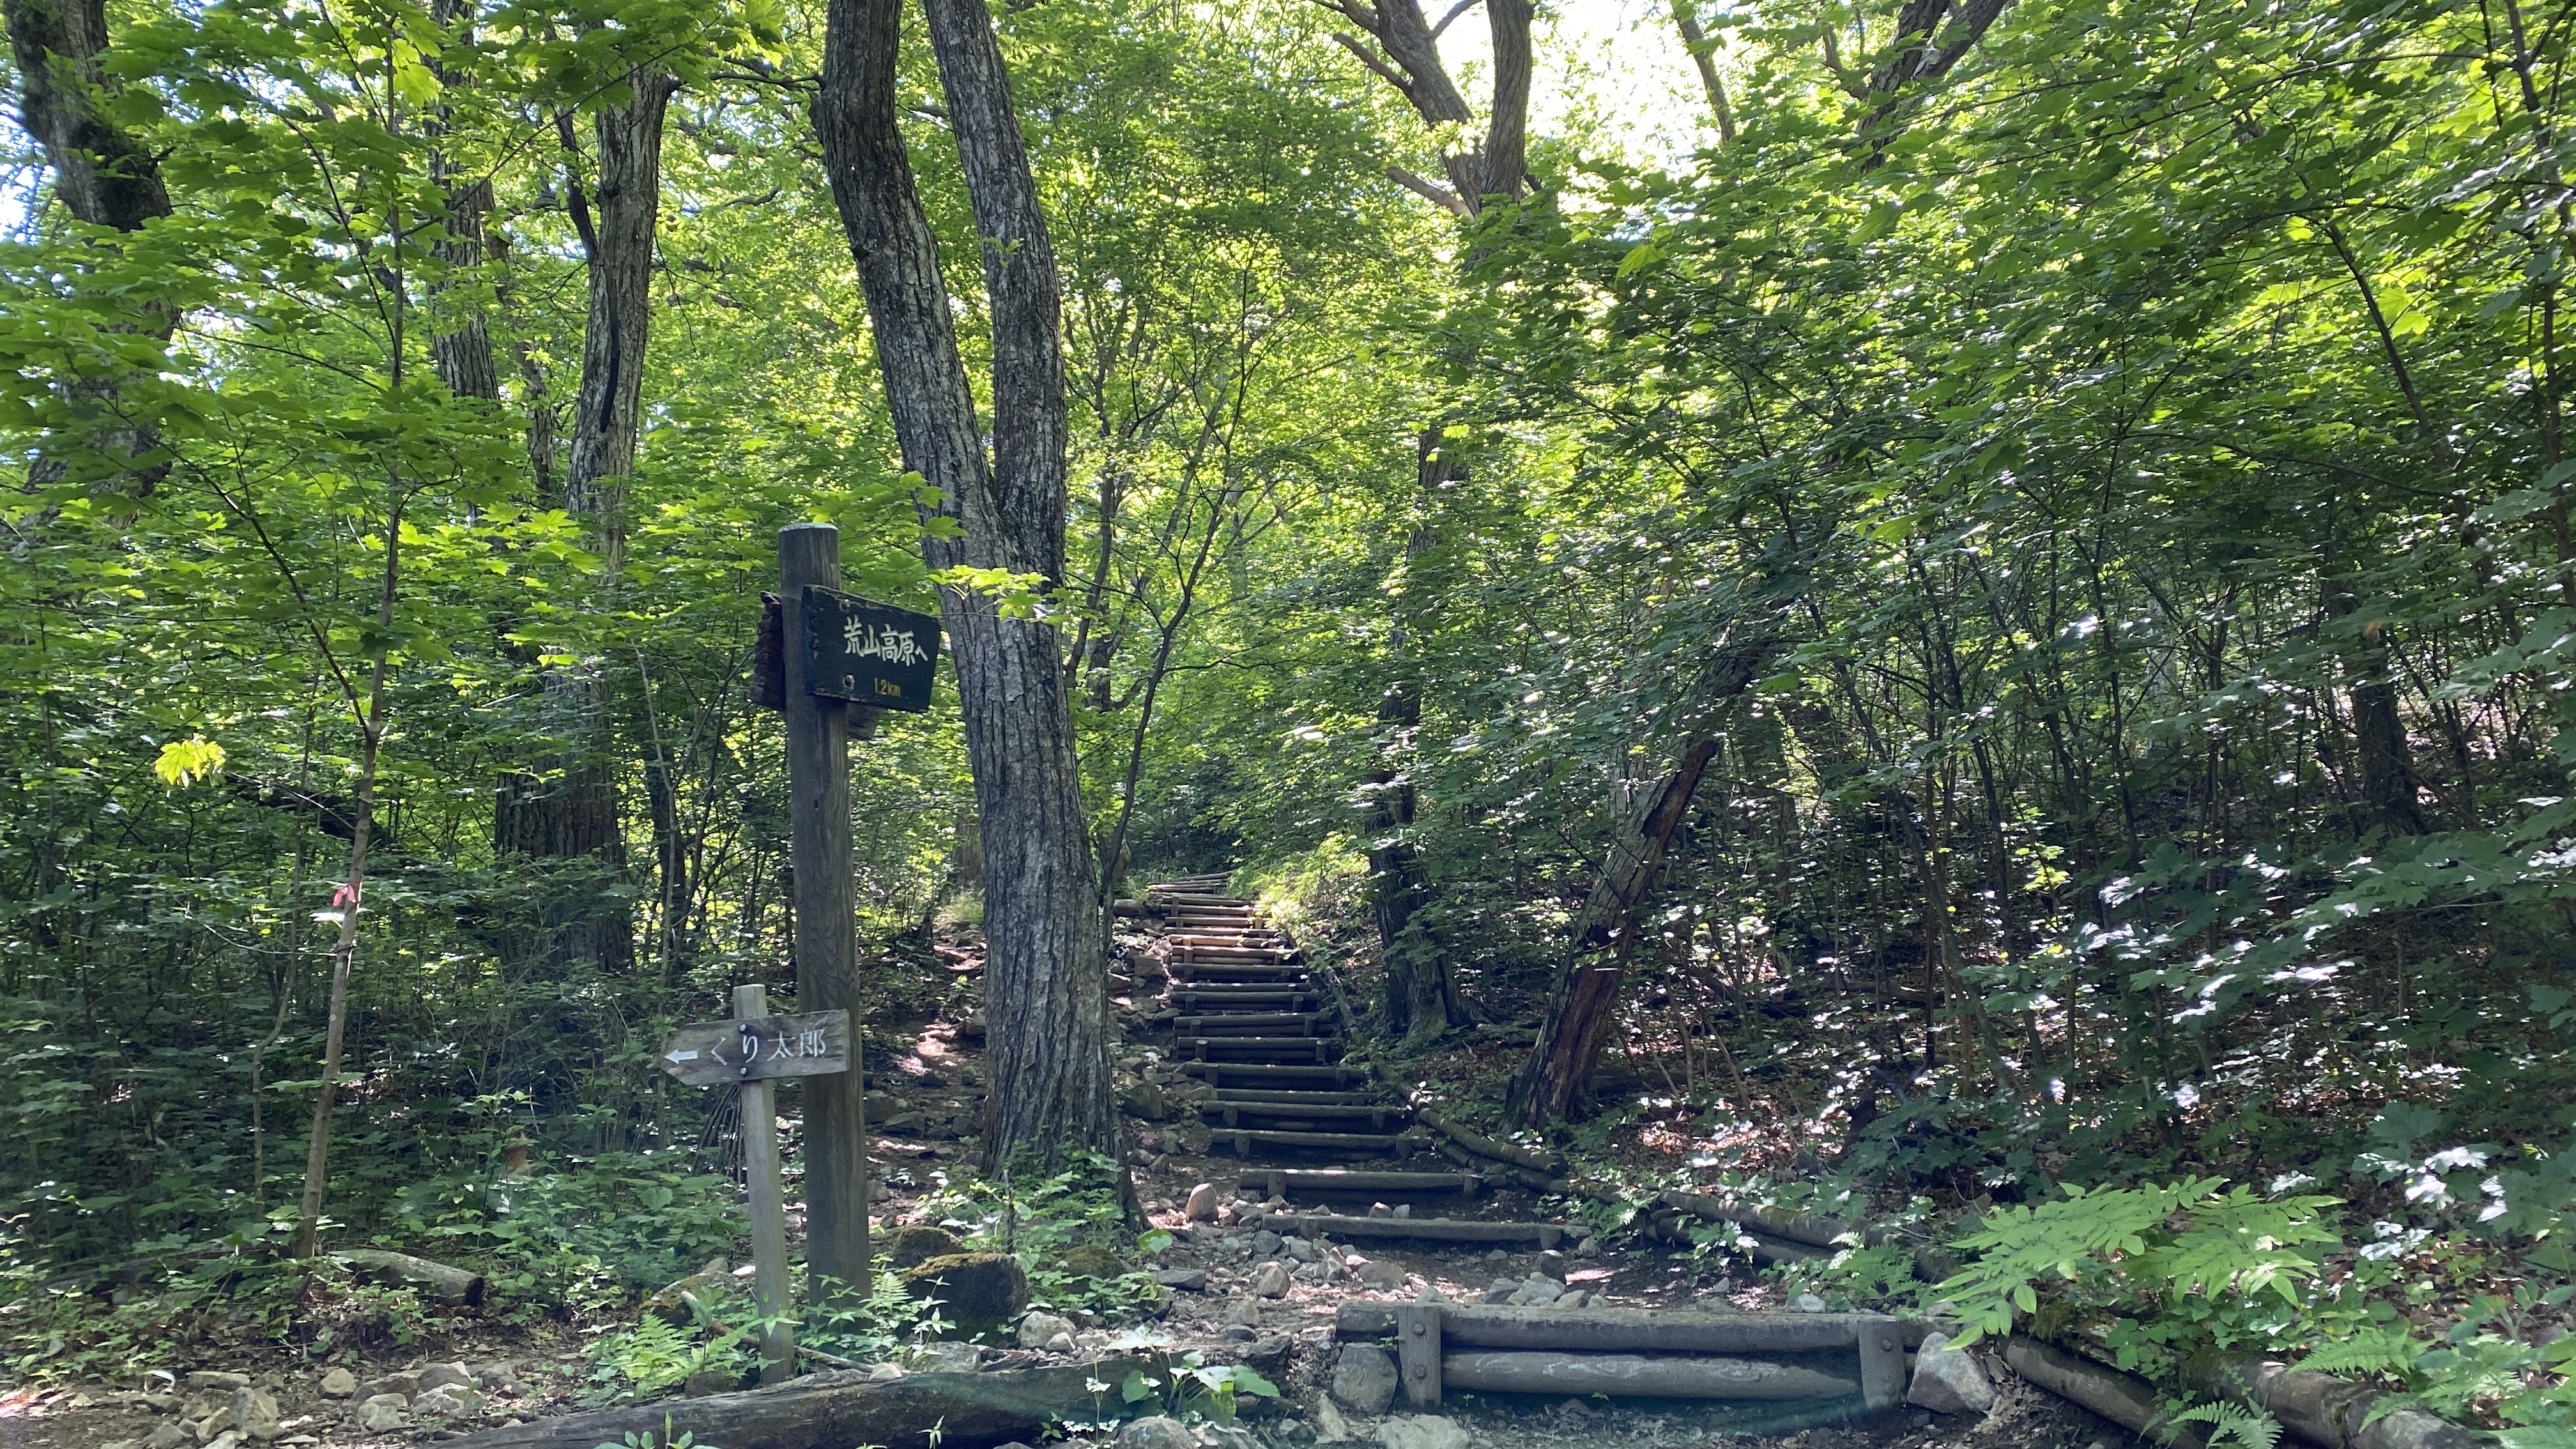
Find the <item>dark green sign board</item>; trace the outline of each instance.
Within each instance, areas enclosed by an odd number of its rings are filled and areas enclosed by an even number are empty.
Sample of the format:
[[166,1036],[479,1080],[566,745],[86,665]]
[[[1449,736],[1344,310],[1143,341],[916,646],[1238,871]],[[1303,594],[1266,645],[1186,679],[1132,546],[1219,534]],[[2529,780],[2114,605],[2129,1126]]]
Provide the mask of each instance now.
[[929,708],[941,627],[937,617],[900,609],[809,584],[803,592],[809,688],[817,696],[906,711],[922,711]]

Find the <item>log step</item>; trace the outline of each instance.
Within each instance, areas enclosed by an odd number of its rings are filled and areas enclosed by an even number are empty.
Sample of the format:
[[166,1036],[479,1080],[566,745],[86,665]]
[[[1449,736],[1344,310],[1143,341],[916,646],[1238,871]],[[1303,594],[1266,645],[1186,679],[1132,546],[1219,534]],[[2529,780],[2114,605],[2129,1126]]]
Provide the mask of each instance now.
[[1366,1083],[1371,1077],[1367,1068],[1335,1065],[1289,1065],[1249,1063],[1183,1062],[1178,1065],[1184,1073],[1214,1082],[1227,1078],[1278,1083],[1293,1081],[1328,1081],[1336,1083]]
[[1330,1026],[1323,1013],[1241,1013],[1183,1016],[1174,1019],[1174,1030],[1184,1036],[1219,1034],[1316,1035],[1319,1026],[1329,1032]]
[[1227,1007],[1247,1007],[1276,1006],[1293,1008],[1302,1001],[1320,1001],[1322,992],[1300,988],[1274,988],[1258,985],[1240,987],[1206,987],[1171,990],[1166,999],[1176,1006]]
[[1174,948],[1167,960],[1172,963],[1253,964],[1284,963],[1293,960],[1296,954],[1292,949],[1244,946],[1182,946]]
[[1275,1232],[1296,1232],[1311,1238],[1319,1234],[1336,1238],[1406,1238],[1425,1241],[1501,1243],[1534,1243],[1542,1249],[1555,1248],[1569,1231],[1562,1225],[1545,1223],[1464,1221],[1441,1218],[1383,1218],[1307,1213],[1272,1213],[1264,1223]]
[[1483,1181],[1473,1173],[1336,1170],[1280,1170],[1242,1173],[1238,1187],[1244,1190],[1263,1190],[1269,1195],[1283,1196],[1291,1192],[1403,1193],[1407,1194],[1460,1193],[1473,1196],[1480,1190]]
[[1308,1132],[1262,1129],[1238,1129],[1230,1132],[1217,1131],[1212,1141],[1217,1144],[1231,1143],[1238,1156],[1249,1156],[1252,1147],[1320,1148],[1356,1152],[1382,1153],[1419,1147],[1425,1139],[1417,1133],[1391,1134],[1363,1134]]
[[[1219,1103],[1273,1103],[1327,1105],[1368,1105],[1375,1101],[1368,1093],[1358,1092],[1275,1090],[1262,1090],[1238,1088],[1221,1088],[1216,1090],[1213,1100]],[[1428,1176],[1447,1178],[1450,1174],[1433,1174]]]
[[1383,1132],[1391,1120],[1400,1124],[1410,1120],[1410,1111],[1407,1107],[1383,1104],[1326,1105],[1322,1104],[1216,1102],[1198,1104],[1201,1115],[1217,1117],[1228,1128],[1238,1127],[1244,1118],[1294,1119],[1302,1123],[1345,1122],[1367,1122],[1372,1131]]
[[1175,1049],[1195,1061],[1206,1062],[1219,1053],[1228,1054],[1233,1060],[1260,1062],[1267,1059],[1275,1063],[1291,1063],[1301,1058],[1318,1066],[1328,1061],[1328,1049],[1337,1054],[1340,1044],[1331,1038],[1315,1037],[1258,1037],[1196,1036],[1175,1038]]
[[1302,984],[1305,974],[1303,968],[1289,964],[1260,965],[1177,962],[1168,967],[1173,980],[1188,982],[1202,981],[1246,983]]

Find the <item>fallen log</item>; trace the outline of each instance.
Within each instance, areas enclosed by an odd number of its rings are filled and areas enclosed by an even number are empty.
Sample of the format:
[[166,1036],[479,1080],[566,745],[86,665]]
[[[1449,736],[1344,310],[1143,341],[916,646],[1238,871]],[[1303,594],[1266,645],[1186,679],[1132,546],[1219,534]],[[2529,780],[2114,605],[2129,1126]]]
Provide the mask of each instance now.
[[1563,1191],[1564,1184],[1525,1167],[1472,1153],[1453,1141],[1443,1140],[1434,1145],[1442,1157],[1483,1176],[1516,1184],[1533,1192],[1546,1193]]
[[1450,1122],[1444,1117],[1428,1109],[1417,1109],[1416,1114],[1419,1119],[1467,1149],[1480,1155],[1553,1177],[1564,1174],[1565,1164],[1561,1157],[1505,1143]]
[[[936,1424],[943,1449],[976,1449],[1017,1440],[1033,1442],[1049,1427],[1065,1419],[1102,1420],[1120,1417],[1116,1387],[1131,1368],[1159,1377],[1167,1366],[1158,1358],[1142,1357],[1093,1364],[982,1373],[923,1373],[884,1378],[853,1372],[816,1373],[760,1389],[562,1416],[473,1433],[446,1442],[454,1449],[590,1449],[650,1434],[657,1445],[689,1433],[697,1442],[737,1449],[846,1449],[855,1444],[909,1444]],[[1106,1395],[1090,1391],[1085,1381],[1112,1384]]]
[[2202,1449],[2203,1437],[2191,1425],[2171,1423],[2159,1394],[2149,1383],[2046,1343],[2015,1334],[2006,1339],[2003,1348],[2004,1361],[2021,1379],[2081,1406],[2152,1441]]
[[1733,1221],[1750,1228],[1758,1228],[1774,1237],[1832,1251],[1856,1242],[1875,1242],[1883,1235],[1862,1225],[1816,1215],[1790,1213],[1761,1204],[1735,1202],[1711,1196],[1670,1190],[1662,1195],[1666,1206],[1712,1221]]
[[2377,1390],[2318,1372],[2290,1370],[2283,1364],[2250,1359],[2211,1368],[2199,1375],[2200,1387],[2211,1396],[2233,1400],[2262,1410],[2299,1438],[2330,1449],[2468,1449],[2490,1442],[2486,1437],[2413,1407],[2397,1407],[2371,1421],[2372,1410],[2382,1396]]
[[479,1308],[488,1288],[483,1274],[396,1252],[364,1249],[339,1249],[329,1254],[369,1278],[423,1287],[442,1300]]
[[1440,1371],[1443,1388],[1569,1396],[1676,1397],[1734,1400],[1812,1399],[1858,1395],[1858,1383],[1800,1367],[1744,1358],[1648,1358],[1632,1355],[1583,1355],[1547,1352],[1469,1352],[1444,1354]]

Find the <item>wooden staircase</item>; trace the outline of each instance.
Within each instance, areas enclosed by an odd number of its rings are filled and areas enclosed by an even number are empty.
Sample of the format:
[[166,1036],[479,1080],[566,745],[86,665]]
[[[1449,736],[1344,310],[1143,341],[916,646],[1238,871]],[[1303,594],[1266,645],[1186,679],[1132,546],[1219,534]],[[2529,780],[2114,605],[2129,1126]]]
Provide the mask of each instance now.
[[1143,904],[1166,936],[1171,1059],[1214,1089],[1195,1109],[1212,1131],[1212,1144],[1244,1157],[1330,1153],[1350,1158],[1410,1153],[1427,1145],[1407,1106],[1382,1096],[1366,1067],[1342,1064],[1344,1020],[1330,996],[1310,974],[1293,945],[1261,919],[1253,902],[1223,894],[1226,878],[1208,875],[1166,882],[1148,889]]

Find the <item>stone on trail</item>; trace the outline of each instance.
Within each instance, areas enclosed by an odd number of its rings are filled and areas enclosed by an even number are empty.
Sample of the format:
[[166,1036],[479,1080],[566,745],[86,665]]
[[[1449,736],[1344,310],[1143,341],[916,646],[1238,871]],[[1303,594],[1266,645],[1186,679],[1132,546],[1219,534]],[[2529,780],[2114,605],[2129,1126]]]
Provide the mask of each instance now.
[[423,1393],[448,1385],[472,1385],[475,1377],[462,1363],[429,1364],[419,1371],[418,1390]]
[[407,1403],[419,1390],[419,1374],[405,1371],[387,1374],[361,1385],[357,1393],[362,1400],[389,1394],[400,1396]]
[[1426,1304],[1444,1304],[1452,1301],[1436,1286],[1426,1281],[1417,1296],[1416,1302]]
[[1294,1348],[1294,1340],[1287,1334],[1265,1334],[1253,1342],[1243,1355],[1245,1364],[1274,1382],[1285,1376],[1289,1368]]
[[1983,1413],[1992,1408],[1996,1398],[1996,1387],[1975,1358],[1963,1350],[1951,1348],[1948,1335],[1936,1331],[1926,1336],[1918,1352],[1906,1403],[1945,1414],[1969,1412]]
[[1074,1335],[1069,1332],[1059,1332],[1048,1339],[1042,1346],[1045,1352],[1070,1355],[1078,1351],[1079,1346]]
[[1260,1297],[1279,1298],[1286,1296],[1290,1281],[1289,1271],[1284,1264],[1274,1261],[1263,1263],[1252,1281],[1251,1290]]
[[248,1386],[250,1382],[248,1375],[238,1372],[201,1370],[188,1373],[184,1380],[187,1387],[193,1390],[213,1390],[226,1392]]
[[1538,1275],[1562,1283],[1566,1281],[1570,1266],[1567,1255],[1554,1250],[1544,1250],[1537,1255],[1536,1266]]
[[1317,1399],[1313,1413],[1315,1437],[1318,1443],[1337,1443],[1349,1441],[1353,1436],[1352,1427],[1337,1405],[1327,1396]]
[[372,1433],[390,1432],[406,1428],[410,1423],[408,1403],[401,1394],[385,1393],[370,1397],[360,1406],[360,1424],[363,1429]]
[[1258,1328],[1262,1322],[1261,1312],[1258,1305],[1248,1300],[1235,1300],[1230,1302],[1220,1320],[1224,1325]]
[[1401,1266],[1384,1260],[1365,1260],[1355,1270],[1360,1281],[1371,1288],[1388,1289],[1401,1288],[1406,1281],[1407,1275]]
[[957,1255],[967,1251],[964,1244],[952,1234],[935,1227],[915,1225],[902,1228],[893,1235],[887,1250],[890,1267],[899,1273],[934,1258]]
[[1510,1304],[1524,1306],[1545,1306],[1556,1302],[1565,1294],[1565,1289],[1553,1279],[1534,1274],[1517,1285],[1505,1301]]
[[1278,1234],[1265,1228],[1256,1231],[1252,1236],[1253,1251],[1258,1255],[1266,1257],[1277,1254],[1283,1250],[1287,1241]]
[[[432,1418],[447,1419],[467,1418],[480,1413],[484,1403],[483,1395],[469,1385],[445,1383],[425,1390],[412,1405],[415,1413]],[[729,1372],[715,1371],[714,1376],[723,1382],[709,1392],[724,1392],[736,1387],[736,1375]],[[692,1395],[696,1395],[698,1376],[693,1375],[690,1381]]]
[[1097,1244],[1081,1244],[1068,1249],[1062,1254],[1056,1266],[1079,1277],[1100,1280],[1112,1279],[1121,1276],[1126,1270],[1126,1266],[1113,1250]]
[[1217,1215],[1217,1189],[1213,1183],[1200,1183],[1191,1190],[1184,1209],[1185,1220],[1190,1222],[1213,1221]]
[[1829,1306],[1823,1298],[1811,1293],[1805,1293],[1798,1296],[1792,1305],[1796,1311],[1804,1313],[1821,1313],[1827,1311]]
[[1390,1419],[1379,1426],[1378,1437],[1383,1449],[1467,1449],[1471,1441],[1467,1432],[1452,1419],[1431,1415],[1406,1415]]
[[324,1398],[346,1399],[355,1395],[357,1388],[357,1380],[350,1370],[342,1366],[333,1366],[321,1376],[318,1387],[320,1393]]
[[1119,1430],[1116,1442],[1119,1449],[1199,1449],[1197,1438],[1185,1425],[1169,1417],[1158,1415],[1132,1420]]
[[1153,1275],[1154,1282],[1162,1287],[1191,1292],[1204,1292],[1208,1283],[1208,1275],[1205,1269],[1167,1269],[1156,1271]]
[[1399,1382],[1395,1365],[1385,1350],[1374,1344],[1354,1343],[1342,1346],[1330,1385],[1331,1396],[1361,1415],[1371,1417],[1383,1413],[1393,1398]]
[[1041,1349],[1059,1335],[1072,1335],[1075,1326],[1069,1319],[1041,1311],[1031,1311],[1021,1319],[1017,1336],[1018,1347],[1025,1349]]
[[176,1423],[165,1421],[155,1427],[153,1431],[142,1440],[143,1449],[175,1449],[189,1439],[188,1433]]
[[954,1335],[972,1338],[1015,1322],[1028,1307],[1030,1294],[1025,1272],[1013,1255],[997,1253],[968,1253],[930,1258],[901,1276],[906,1294],[918,1300],[936,1300]]
[[1480,1300],[1487,1305],[1498,1305],[1507,1303],[1522,1287],[1521,1281],[1507,1278],[1493,1280]]
[[245,1387],[234,1390],[230,1407],[234,1422],[244,1435],[254,1440],[265,1441],[276,1438],[279,1433],[279,1410],[276,1400],[270,1393],[255,1387]]

